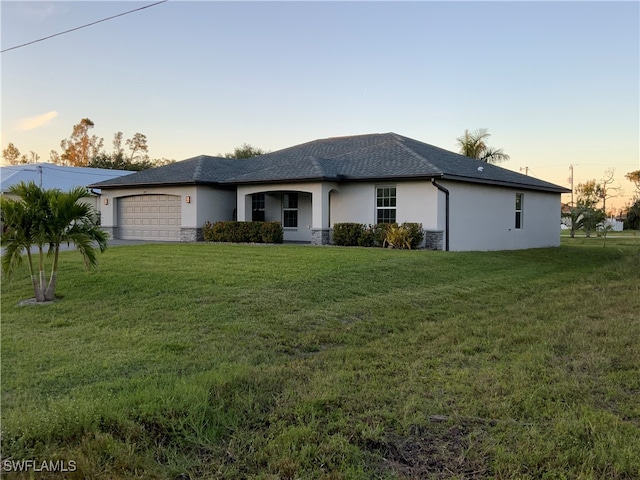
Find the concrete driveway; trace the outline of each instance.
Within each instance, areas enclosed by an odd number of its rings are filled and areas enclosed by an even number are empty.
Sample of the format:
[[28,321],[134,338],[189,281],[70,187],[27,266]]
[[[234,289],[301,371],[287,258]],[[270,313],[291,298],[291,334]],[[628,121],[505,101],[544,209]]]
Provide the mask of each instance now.
[[[176,244],[181,242],[154,241],[138,240],[132,240],[110,239],[108,242],[108,248],[131,245],[154,244],[154,243],[161,244],[168,244],[172,243]],[[60,248],[60,251],[64,251],[75,250],[75,246],[72,244],[68,246],[65,242]],[[0,249],[0,255],[4,254],[4,249],[2,246]],[[32,248],[32,253],[37,253],[37,250]],[[47,250],[45,248],[45,253]]]

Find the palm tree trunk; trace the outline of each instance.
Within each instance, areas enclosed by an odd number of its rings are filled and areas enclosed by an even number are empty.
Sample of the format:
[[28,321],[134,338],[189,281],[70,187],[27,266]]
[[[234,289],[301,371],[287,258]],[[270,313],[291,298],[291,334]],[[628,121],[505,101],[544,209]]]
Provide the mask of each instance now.
[[44,255],[42,245],[39,245],[39,289],[42,294],[42,300],[36,300],[39,301],[44,301],[44,292],[46,289],[46,278],[44,260]]
[[33,266],[33,261],[30,246],[27,250],[27,254],[30,272],[30,276],[32,284],[34,291],[34,296],[37,302],[44,302],[44,295],[43,291],[40,287],[39,277],[35,274]]
[[55,296],[55,291],[57,279],[58,260],[59,254],[59,245],[55,245],[54,258],[52,266],[50,279],[44,294],[45,301],[53,301]]

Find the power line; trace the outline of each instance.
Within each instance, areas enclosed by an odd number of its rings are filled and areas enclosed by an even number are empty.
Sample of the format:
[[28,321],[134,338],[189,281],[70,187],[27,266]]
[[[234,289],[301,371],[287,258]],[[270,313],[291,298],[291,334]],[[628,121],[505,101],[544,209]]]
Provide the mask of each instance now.
[[5,49],[0,51],[2,53],[20,48],[65,34],[100,23],[123,16],[167,2],[169,0],[161,0],[161,1],[135,9],[99,20],[77,27],[45,37],[22,44]]

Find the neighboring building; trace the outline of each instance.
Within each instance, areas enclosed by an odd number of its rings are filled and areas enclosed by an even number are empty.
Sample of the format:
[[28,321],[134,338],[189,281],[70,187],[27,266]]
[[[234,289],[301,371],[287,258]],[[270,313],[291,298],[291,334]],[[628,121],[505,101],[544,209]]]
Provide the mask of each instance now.
[[609,217],[611,218],[607,218],[601,226],[601,228],[608,229],[615,232],[619,232],[623,231],[623,227],[624,223],[622,220],[617,219],[613,217]]
[[193,241],[201,239],[201,228],[206,221],[237,220],[241,221],[262,220],[283,222],[285,241],[301,241],[322,244],[329,244],[332,225],[339,222],[377,223],[382,222],[420,222],[427,233],[427,247],[451,250],[496,250],[559,246],[560,194],[570,192],[565,188],[392,133],[322,139],[244,160],[201,156],[90,185],[102,189],[102,225],[114,238]]
[[[86,187],[90,184],[126,175],[131,175],[131,171],[78,167],[61,166],[49,163],[37,163],[33,164],[24,164],[0,167],[0,193],[6,196],[10,187],[21,182],[27,183],[31,181],[45,189],[57,188],[63,191],[67,191],[75,187]],[[93,189],[87,199],[94,207],[98,208],[98,198],[100,194],[99,190]]]

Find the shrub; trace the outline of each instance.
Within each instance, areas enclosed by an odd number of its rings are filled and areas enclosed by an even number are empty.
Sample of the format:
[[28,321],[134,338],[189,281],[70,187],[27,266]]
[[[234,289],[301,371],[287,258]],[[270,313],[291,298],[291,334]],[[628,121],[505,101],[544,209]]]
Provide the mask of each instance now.
[[255,222],[262,224],[261,235],[263,243],[283,243],[283,229],[282,225],[278,222]]
[[410,239],[410,248],[413,249],[419,248],[421,246],[424,239],[424,232],[421,223],[406,222],[401,225],[408,230],[408,232]]
[[375,236],[373,228],[369,226],[370,227],[364,228],[360,236],[357,241],[358,246],[367,247],[375,247]]
[[335,223],[333,229],[333,244],[343,246],[384,247],[414,249],[420,247],[424,239],[424,234],[421,223],[404,222],[402,225],[381,223],[373,225],[367,225],[356,223],[344,222],[346,223]]
[[365,230],[365,225],[357,223],[347,223],[335,223],[333,229],[333,244],[341,246],[357,246],[360,238]]
[[280,222],[249,222],[227,221],[214,222],[216,223],[206,222],[203,226],[203,237],[205,241],[218,242],[251,243],[283,243],[283,230]]

